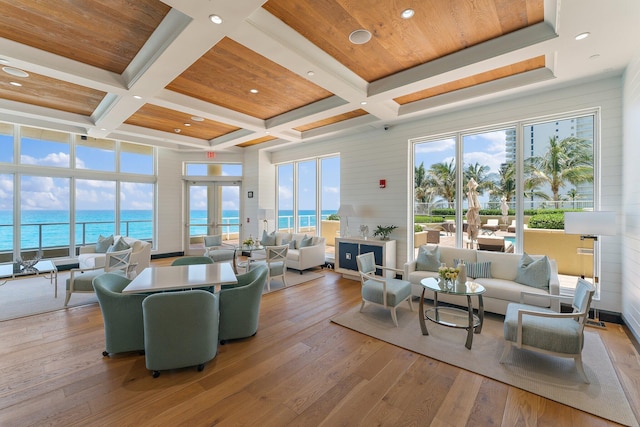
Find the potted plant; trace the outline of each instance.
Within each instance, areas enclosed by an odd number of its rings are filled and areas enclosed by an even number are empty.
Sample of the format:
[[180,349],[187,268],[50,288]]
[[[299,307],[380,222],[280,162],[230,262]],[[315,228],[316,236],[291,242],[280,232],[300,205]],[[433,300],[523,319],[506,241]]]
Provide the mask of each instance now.
[[381,240],[389,240],[389,236],[392,231],[398,227],[394,225],[386,226],[377,225],[377,229],[374,231],[373,235],[374,237],[379,236]]

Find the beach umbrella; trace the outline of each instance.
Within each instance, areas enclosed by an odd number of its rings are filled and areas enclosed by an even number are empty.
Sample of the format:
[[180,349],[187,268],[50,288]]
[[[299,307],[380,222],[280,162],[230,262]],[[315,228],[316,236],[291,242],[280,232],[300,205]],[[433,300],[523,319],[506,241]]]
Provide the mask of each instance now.
[[466,216],[468,227],[467,231],[469,240],[473,241],[477,239],[478,231],[481,225],[479,212],[480,208],[480,204],[477,191],[478,184],[472,177],[467,184],[468,188],[467,196],[468,202],[468,210]]

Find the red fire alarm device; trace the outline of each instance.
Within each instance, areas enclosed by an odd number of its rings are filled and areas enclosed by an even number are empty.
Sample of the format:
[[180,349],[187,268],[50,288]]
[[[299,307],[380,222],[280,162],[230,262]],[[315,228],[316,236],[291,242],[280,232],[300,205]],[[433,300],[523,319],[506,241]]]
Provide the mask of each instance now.
[[386,181],[385,179],[381,179],[379,182],[379,188],[386,188]]
[[215,153],[213,152],[207,152],[207,158],[211,159],[215,157]]

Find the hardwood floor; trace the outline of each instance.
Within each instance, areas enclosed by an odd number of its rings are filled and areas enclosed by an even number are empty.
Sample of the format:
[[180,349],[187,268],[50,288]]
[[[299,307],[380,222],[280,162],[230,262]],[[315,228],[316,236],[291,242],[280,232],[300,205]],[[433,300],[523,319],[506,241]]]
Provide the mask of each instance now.
[[[509,426],[521,425],[604,426],[616,424],[506,385],[388,344],[331,323],[329,318],[359,303],[359,282],[344,279],[330,271],[325,271],[325,278],[265,295],[262,302],[260,327],[256,337],[220,345],[218,355],[200,372],[192,368],[164,372],[155,380],[145,368],[144,356],[132,354],[103,359],[104,339],[101,312],[95,304],[0,323],[0,426],[58,425],[71,426],[177,425],[204,426],[212,425],[309,426],[399,425],[438,426],[444,425]],[[638,354],[622,326],[608,324],[606,330],[599,330],[633,406],[640,407],[640,363]]]

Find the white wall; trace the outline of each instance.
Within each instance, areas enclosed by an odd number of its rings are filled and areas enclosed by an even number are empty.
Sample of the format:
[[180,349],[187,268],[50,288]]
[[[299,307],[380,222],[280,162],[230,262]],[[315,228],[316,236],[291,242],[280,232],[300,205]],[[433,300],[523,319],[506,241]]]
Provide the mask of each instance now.
[[623,234],[622,247],[622,312],[624,321],[632,331],[638,341],[640,341],[640,197],[640,169],[638,160],[640,159],[640,54],[629,65],[625,74],[623,96],[624,113],[623,176],[624,185],[622,190],[623,200],[622,210],[623,214],[622,229]]
[[[300,144],[274,153],[271,160],[278,163],[337,152],[341,155],[341,201],[354,204],[359,217],[349,219],[351,235],[356,234],[360,224],[368,224],[371,231],[378,225],[399,225],[391,236],[398,241],[397,265],[402,266],[410,256],[407,237],[414,229],[408,225],[412,206],[410,172],[414,166],[409,165],[410,153],[409,139],[495,124],[597,108],[601,115],[602,168],[601,187],[601,209],[621,212],[622,196],[622,83],[621,77],[612,77],[563,88],[555,88],[543,92],[532,90],[527,96],[507,97],[499,101],[475,107],[458,109],[454,112],[393,126],[390,130],[375,129],[326,141]],[[621,313],[621,238],[619,234],[601,239],[603,257],[601,274],[602,294],[597,308]],[[378,179],[387,179],[387,189],[378,189]]]

